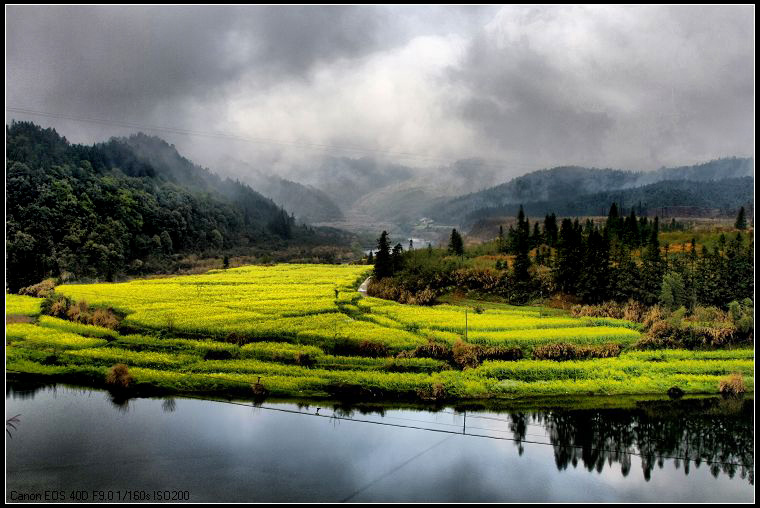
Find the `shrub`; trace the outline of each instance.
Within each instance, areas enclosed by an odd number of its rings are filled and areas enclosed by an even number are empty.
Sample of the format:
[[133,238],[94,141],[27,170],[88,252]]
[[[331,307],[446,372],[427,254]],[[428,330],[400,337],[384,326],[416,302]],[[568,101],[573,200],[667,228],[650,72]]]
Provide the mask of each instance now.
[[480,347],[472,344],[466,343],[461,340],[457,340],[452,349],[453,357],[454,362],[462,369],[469,368],[477,368],[480,363]]
[[722,395],[727,396],[737,396],[746,392],[746,387],[742,375],[739,373],[735,373],[723,379],[719,383],[719,390]]
[[127,388],[133,380],[132,376],[129,373],[128,366],[124,364],[116,364],[108,370],[106,378],[106,383],[117,388]]
[[226,350],[217,350],[209,349],[204,356],[204,360],[224,360],[231,359],[233,356],[231,352]]
[[729,304],[729,314],[734,325],[739,333],[745,338],[751,335],[754,327],[753,316],[754,307],[751,299],[747,298],[742,301],[743,302],[733,301]]
[[261,398],[265,397],[269,394],[269,390],[261,383],[261,377],[258,377],[257,382],[251,385],[252,391],[255,398]]
[[648,336],[644,336],[632,345],[634,349],[645,350],[672,349],[677,349],[682,347],[681,343],[670,338],[664,338]]
[[618,319],[622,319],[624,315],[623,307],[619,304],[613,301],[609,301],[598,305],[574,305],[571,309],[571,314],[575,317],[605,317]]
[[53,292],[55,285],[55,280],[51,278],[52,279],[46,279],[41,282],[37,284],[22,288],[19,290],[18,294],[23,295],[45,298],[49,297]]
[[83,323],[88,323],[90,320],[89,310],[87,302],[83,300],[71,304],[66,312],[66,317],[71,321]]
[[622,348],[619,344],[611,343],[595,346],[586,346],[563,343],[556,343],[536,347],[533,351],[533,358],[537,360],[550,360],[557,361],[580,360],[595,358],[607,358],[616,357],[620,355]]
[[428,387],[418,388],[416,391],[417,396],[421,399],[426,400],[436,400],[436,401],[445,399],[447,396],[446,392],[445,387],[442,383],[433,383]]
[[426,288],[420,291],[415,294],[415,298],[417,305],[432,305],[434,302],[435,304],[436,294],[434,291],[429,288]]
[[244,336],[236,332],[230,332],[225,339],[226,342],[238,345],[239,346],[245,344],[246,340]]
[[641,302],[630,299],[625,305],[623,309],[623,319],[636,322],[643,322],[643,317],[646,311],[646,308]]
[[301,366],[308,367],[312,367],[316,362],[315,358],[310,353],[297,352],[294,356],[295,364]]
[[646,311],[643,315],[641,321],[646,329],[650,328],[655,322],[661,321],[665,319],[665,314],[659,306],[655,305]]
[[102,327],[112,329],[116,329],[119,325],[119,320],[118,318],[111,309],[98,308],[94,312],[91,317],[91,324]]
[[358,350],[359,354],[363,356],[378,357],[384,357],[389,355],[388,347],[384,344],[367,340],[363,340],[359,345]]
[[452,352],[448,344],[436,342],[430,339],[427,344],[417,346],[414,350],[403,351],[396,356],[400,358],[416,358],[423,357],[446,361],[452,361]]
[[482,348],[480,355],[480,361],[487,360],[514,361],[524,358],[522,349],[515,347],[493,346],[495,347],[490,347]]

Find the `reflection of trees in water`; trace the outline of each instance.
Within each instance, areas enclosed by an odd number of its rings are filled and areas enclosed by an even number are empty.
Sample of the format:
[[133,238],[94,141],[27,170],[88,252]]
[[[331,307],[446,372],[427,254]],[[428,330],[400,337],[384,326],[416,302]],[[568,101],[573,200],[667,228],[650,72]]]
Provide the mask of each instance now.
[[21,414],[18,414],[12,417],[11,417],[6,420],[6,432],[8,437],[12,439],[12,435],[11,428],[15,431],[18,430],[17,425],[20,424],[20,418]]
[[662,469],[665,459],[677,457],[673,462],[678,469],[683,461],[684,473],[688,475],[692,461],[697,468],[705,461],[714,477],[722,472],[732,478],[737,474],[754,484],[753,451],[754,414],[751,400],[700,399],[676,402],[664,402],[641,404],[636,410],[569,410],[510,414],[510,427],[522,455],[522,441],[526,440],[527,428],[531,422],[544,426],[548,432],[554,451],[556,465],[559,470],[582,463],[589,471],[603,471],[605,461],[609,465],[618,462],[625,477],[631,470],[631,454],[640,455],[644,477],[648,482],[656,465]]
[[131,398],[128,392],[124,390],[113,389],[108,391],[106,396],[113,406],[115,408],[121,413],[125,413],[129,412],[130,402]]
[[168,397],[163,400],[161,405],[163,413],[164,412],[168,412],[166,413],[174,412],[176,408],[176,399],[173,397]]
[[45,389],[55,390],[56,386],[55,384],[50,384],[35,382],[31,382],[20,380],[9,381],[6,384],[6,397],[10,396],[14,399],[34,399],[37,393]]

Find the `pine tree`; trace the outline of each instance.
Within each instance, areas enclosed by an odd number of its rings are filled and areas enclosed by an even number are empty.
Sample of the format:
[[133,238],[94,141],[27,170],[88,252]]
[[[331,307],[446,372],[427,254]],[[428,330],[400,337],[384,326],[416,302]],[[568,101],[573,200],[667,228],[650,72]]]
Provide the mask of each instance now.
[[556,286],[561,291],[570,294],[575,294],[577,287],[577,279],[580,268],[580,256],[581,252],[580,237],[580,231],[568,217],[562,221],[558,237],[556,262],[554,270],[554,277]]
[[395,274],[399,272],[403,269],[403,250],[402,245],[399,243],[394,246],[394,247],[391,253],[391,260],[392,274]]
[[545,243],[551,247],[555,247],[557,243],[558,235],[558,228],[556,219],[556,215],[553,213],[550,215],[546,215],[544,222],[544,239]]
[[687,291],[681,274],[676,272],[670,271],[663,278],[659,299],[660,304],[667,309],[672,311],[686,305],[687,301]]
[[623,302],[632,298],[638,300],[641,294],[641,275],[639,267],[633,259],[630,251],[625,245],[615,244],[614,251],[611,255],[612,261],[612,266],[610,272],[609,297],[618,302]]
[[393,268],[391,262],[391,250],[387,232],[384,230],[378,240],[377,249],[375,256],[374,273],[375,278],[378,279],[391,276],[393,271]]
[[578,281],[577,293],[586,303],[600,303],[607,299],[610,275],[610,265],[608,241],[606,233],[602,236],[596,228],[589,233],[583,247],[583,256],[582,269],[579,274]]
[[747,227],[747,223],[745,215],[745,210],[743,206],[742,206],[739,211],[736,220],[735,224],[735,228],[741,230],[745,230]]
[[631,215],[627,218],[625,222],[624,241],[629,247],[636,249],[640,244],[639,223],[634,210],[632,210]]
[[535,222],[533,227],[533,231],[531,239],[531,243],[532,247],[537,248],[544,242],[543,237],[540,230],[539,222]]
[[452,229],[450,240],[448,247],[449,252],[459,256],[463,256],[464,252],[463,240],[461,236],[456,229]]
[[608,231],[609,238],[621,238],[622,226],[623,224],[619,216],[617,204],[614,201],[611,206],[609,211],[607,220],[605,225]]
[[642,277],[642,299],[645,304],[652,305],[658,300],[662,282],[662,277],[665,269],[663,260],[660,253],[659,234],[659,222],[658,217],[655,217],[651,230],[649,241],[643,256]]

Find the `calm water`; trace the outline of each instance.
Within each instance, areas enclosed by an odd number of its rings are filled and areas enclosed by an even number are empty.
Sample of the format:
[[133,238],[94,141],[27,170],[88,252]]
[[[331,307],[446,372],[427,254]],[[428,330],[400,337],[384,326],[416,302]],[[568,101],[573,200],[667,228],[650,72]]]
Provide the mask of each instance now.
[[118,496],[189,496],[190,502],[213,501],[635,501],[750,502],[754,500],[753,402],[717,399],[643,403],[635,410],[562,410],[460,413],[446,407],[437,412],[405,409],[374,411],[290,403],[263,402],[262,406],[194,399],[136,399],[116,404],[107,392],[59,385],[44,387],[10,383],[6,389],[6,418],[20,415],[6,442],[6,502],[24,496],[79,496],[85,501],[118,500]]

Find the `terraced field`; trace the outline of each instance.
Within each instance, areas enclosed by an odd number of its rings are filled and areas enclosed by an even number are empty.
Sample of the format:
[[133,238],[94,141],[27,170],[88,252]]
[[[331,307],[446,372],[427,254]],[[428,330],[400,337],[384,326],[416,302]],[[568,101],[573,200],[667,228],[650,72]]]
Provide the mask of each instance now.
[[[751,390],[753,385],[753,351],[634,351],[631,347],[641,334],[634,322],[601,318],[574,318],[557,310],[490,303],[483,309],[450,304],[422,308],[358,295],[356,288],[368,273],[367,266],[331,265],[274,265],[211,271],[203,275],[161,278],[113,284],[61,285],[55,292],[91,306],[113,307],[126,315],[116,330],[41,315],[41,299],[6,294],[6,316],[26,316],[30,323],[9,321],[6,325],[6,365],[7,371],[79,379],[102,384],[113,364],[127,364],[133,387],[181,391],[250,394],[253,385],[259,394],[318,397],[347,395],[373,398],[464,399],[575,394],[664,394],[674,385],[688,393],[715,393],[726,374],[741,373]],[[559,343],[580,347],[612,346],[619,356],[564,362],[534,359],[536,348]],[[474,368],[462,368],[455,355],[464,340],[483,354]]]

